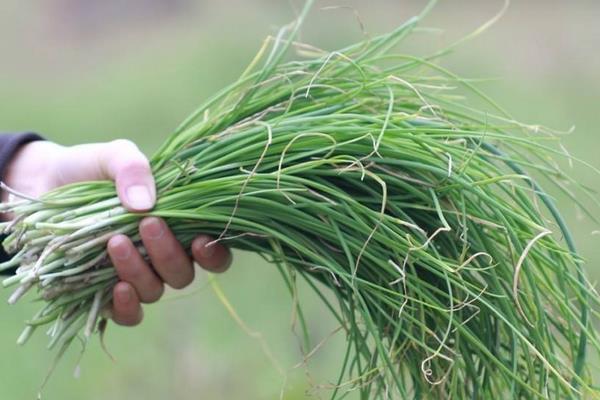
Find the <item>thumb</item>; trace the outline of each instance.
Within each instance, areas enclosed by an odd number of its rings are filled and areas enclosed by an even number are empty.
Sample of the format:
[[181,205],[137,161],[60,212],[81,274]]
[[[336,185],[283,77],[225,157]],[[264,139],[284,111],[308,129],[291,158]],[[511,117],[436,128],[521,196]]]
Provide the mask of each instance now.
[[105,177],[111,179],[115,182],[118,195],[124,207],[131,211],[138,212],[147,211],[153,208],[156,201],[156,193],[155,182],[153,177],[148,159],[138,148],[134,143],[128,140],[116,140],[105,145],[99,157],[100,169],[105,175]]
[[87,180],[96,180],[109,179],[114,181],[120,201],[125,208],[133,212],[141,212],[150,210],[154,207],[156,200],[156,188],[149,161],[134,143],[128,140],[120,139],[108,143],[79,145],[68,148],[70,155],[61,158],[69,161],[63,164],[60,169],[61,180],[63,184]]

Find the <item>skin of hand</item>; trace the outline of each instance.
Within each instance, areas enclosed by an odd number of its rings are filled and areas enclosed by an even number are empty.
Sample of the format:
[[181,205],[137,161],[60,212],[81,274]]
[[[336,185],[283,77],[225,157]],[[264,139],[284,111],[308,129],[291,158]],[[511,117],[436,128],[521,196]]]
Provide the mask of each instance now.
[[[57,187],[76,182],[102,180],[114,180],[121,204],[131,212],[144,212],[152,209],[156,201],[156,188],[148,160],[132,141],[116,140],[111,142],[79,145],[67,147],[48,141],[35,141],[22,146],[11,160],[5,173],[4,182],[11,188],[28,196],[37,197]],[[224,272],[231,264],[231,254],[227,248],[219,244],[208,245],[213,239],[205,234],[197,236],[191,246],[192,260],[162,219],[155,217],[144,217],[139,224],[139,233],[151,261],[147,263],[126,235],[117,235],[111,238],[107,245],[107,251],[120,279],[113,291],[113,302],[109,314],[118,325],[131,326],[139,324],[143,317],[142,303],[151,303],[159,300],[164,291],[164,283],[177,290],[188,285],[194,280],[194,261],[209,272]],[[2,193],[4,202],[9,195]]]

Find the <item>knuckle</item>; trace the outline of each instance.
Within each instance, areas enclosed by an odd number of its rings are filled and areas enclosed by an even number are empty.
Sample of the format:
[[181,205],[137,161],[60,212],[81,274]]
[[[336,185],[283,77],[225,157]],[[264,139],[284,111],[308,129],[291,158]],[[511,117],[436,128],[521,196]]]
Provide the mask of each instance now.
[[138,148],[136,144],[132,141],[128,139],[116,139],[109,142],[109,146],[113,149],[133,149],[138,150]]
[[129,315],[118,312],[115,312],[112,318],[115,323],[121,326],[133,326],[137,323],[136,322],[133,317],[129,316]]
[[229,263],[223,263],[225,262],[217,264],[211,265],[207,265],[203,266],[204,269],[210,272],[215,273],[224,273],[229,267]]
[[118,173],[130,173],[141,172],[145,173],[149,171],[150,167],[149,163],[146,158],[138,157],[134,157],[127,156],[123,160],[119,162]]
[[229,268],[231,264],[230,258],[224,262],[216,267],[215,270],[216,273],[222,273],[226,272]]
[[194,279],[194,275],[193,270],[177,270],[179,271],[174,271],[173,276],[168,283],[173,289],[182,289],[188,286],[192,283]]
[[127,316],[117,322],[119,325],[127,327],[133,327],[138,325],[142,322],[140,317],[133,317]]
[[183,289],[188,286],[191,282],[181,280],[181,281],[176,280],[172,280],[169,284],[172,288],[178,290]]
[[161,298],[164,293],[164,286],[165,285],[161,284],[159,286],[144,298],[144,303],[149,304],[157,302]]
[[104,174],[114,177],[118,175],[125,174],[125,175],[138,173],[147,174],[150,170],[150,165],[148,160],[142,152],[140,151],[135,143],[127,139],[117,139],[108,143],[100,153],[100,166],[106,173]]
[[137,313],[131,316],[128,320],[128,326],[136,326],[140,324],[142,322],[143,318],[143,312],[141,308],[140,308]]
[[[171,246],[154,246],[150,245],[148,250],[150,253],[152,264],[156,266],[162,267],[161,269],[169,270],[172,264],[172,260],[176,260],[180,254]],[[145,240],[150,243],[157,242],[161,244],[162,237],[154,238],[149,232],[144,232]]]
[[125,268],[120,268],[118,272],[119,277],[124,281],[132,284],[136,284],[143,280],[143,274],[140,268],[130,264],[123,267]]

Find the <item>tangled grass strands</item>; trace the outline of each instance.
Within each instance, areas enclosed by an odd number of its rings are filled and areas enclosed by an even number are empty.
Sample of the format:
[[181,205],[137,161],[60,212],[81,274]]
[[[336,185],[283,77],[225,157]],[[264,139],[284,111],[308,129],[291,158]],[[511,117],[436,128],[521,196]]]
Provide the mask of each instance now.
[[[330,311],[348,340],[337,379],[330,387],[332,398],[340,398],[355,390],[363,398],[599,398],[587,357],[600,351],[600,342],[592,323],[593,307],[600,305],[598,294],[587,280],[572,237],[553,200],[542,186],[553,185],[561,192],[579,202],[564,183],[575,181],[547,159],[560,156],[574,161],[550,131],[517,122],[468,81],[434,63],[447,52],[443,50],[428,57],[396,54],[394,48],[416,28],[421,17],[414,17],[395,31],[327,54],[296,43],[293,36],[300,22],[291,25],[266,42],[238,81],[225,88],[186,119],[151,159],[159,196],[155,209],[146,214],[165,218],[180,241],[188,246],[197,232],[206,232],[234,248],[258,253],[277,267],[293,299],[293,324],[299,323],[305,361],[322,345],[311,346],[306,320],[297,297],[296,282],[302,277]],[[136,227],[143,215],[129,213],[119,205],[112,182],[90,182],[67,186],[48,193],[41,200],[22,198],[0,208],[17,216],[1,228],[9,234],[3,245],[15,255],[0,268],[19,267],[15,276],[5,279],[4,286],[16,286],[13,301],[36,287],[44,305],[28,323],[18,342],[23,345],[38,327],[49,326],[50,345],[60,356],[77,337],[87,341],[95,329],[102,334],[107,324],[98,311],[111,302],[111,289],[118,278],[105,252],[106,240],[117,232],[131,236],[145,256]],[[293,47],[319,54],[315,59],[282,61],[286,50]],[[470,95],[488,102],[492,111],[469,106]]]

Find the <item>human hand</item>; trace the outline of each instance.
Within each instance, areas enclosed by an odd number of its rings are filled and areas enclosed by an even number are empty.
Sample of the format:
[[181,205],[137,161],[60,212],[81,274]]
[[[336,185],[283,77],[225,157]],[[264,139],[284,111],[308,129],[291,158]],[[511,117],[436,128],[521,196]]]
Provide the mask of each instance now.
[[[126,140],[117,140],[108,143],[86,144],[68,147],[45,141],[37,141],[26,144],[17,152],[7,167],[4,180],[9,187],[28,196],[37,197],[57,187],[76,182],[100,180],[114,180],[117,192],[123,206],[131,212],[142,212],[152,210],[156,201],[156,189],[148,160],[133,142]],[[124,235],[116,235],[108,241],[107,250],[120,279],[113,290],[112,319],[120,325],[131,326],[141,322],[143,315],[141,303],[153,303],[163,295],[165,283],[177,290],[188,285],[194,280],[194,269],[192,260],[161,218],[147,217],[140,222],[139,233],[150,260],[150,264],[145,261],[130,239]],[[192,258],[202,267],[212,272],[224,272],[231,262],[231,255],[228,249],[219,244],[208,245],[213,239],[206,235],[200,235],[192,242],[191,249]]]

